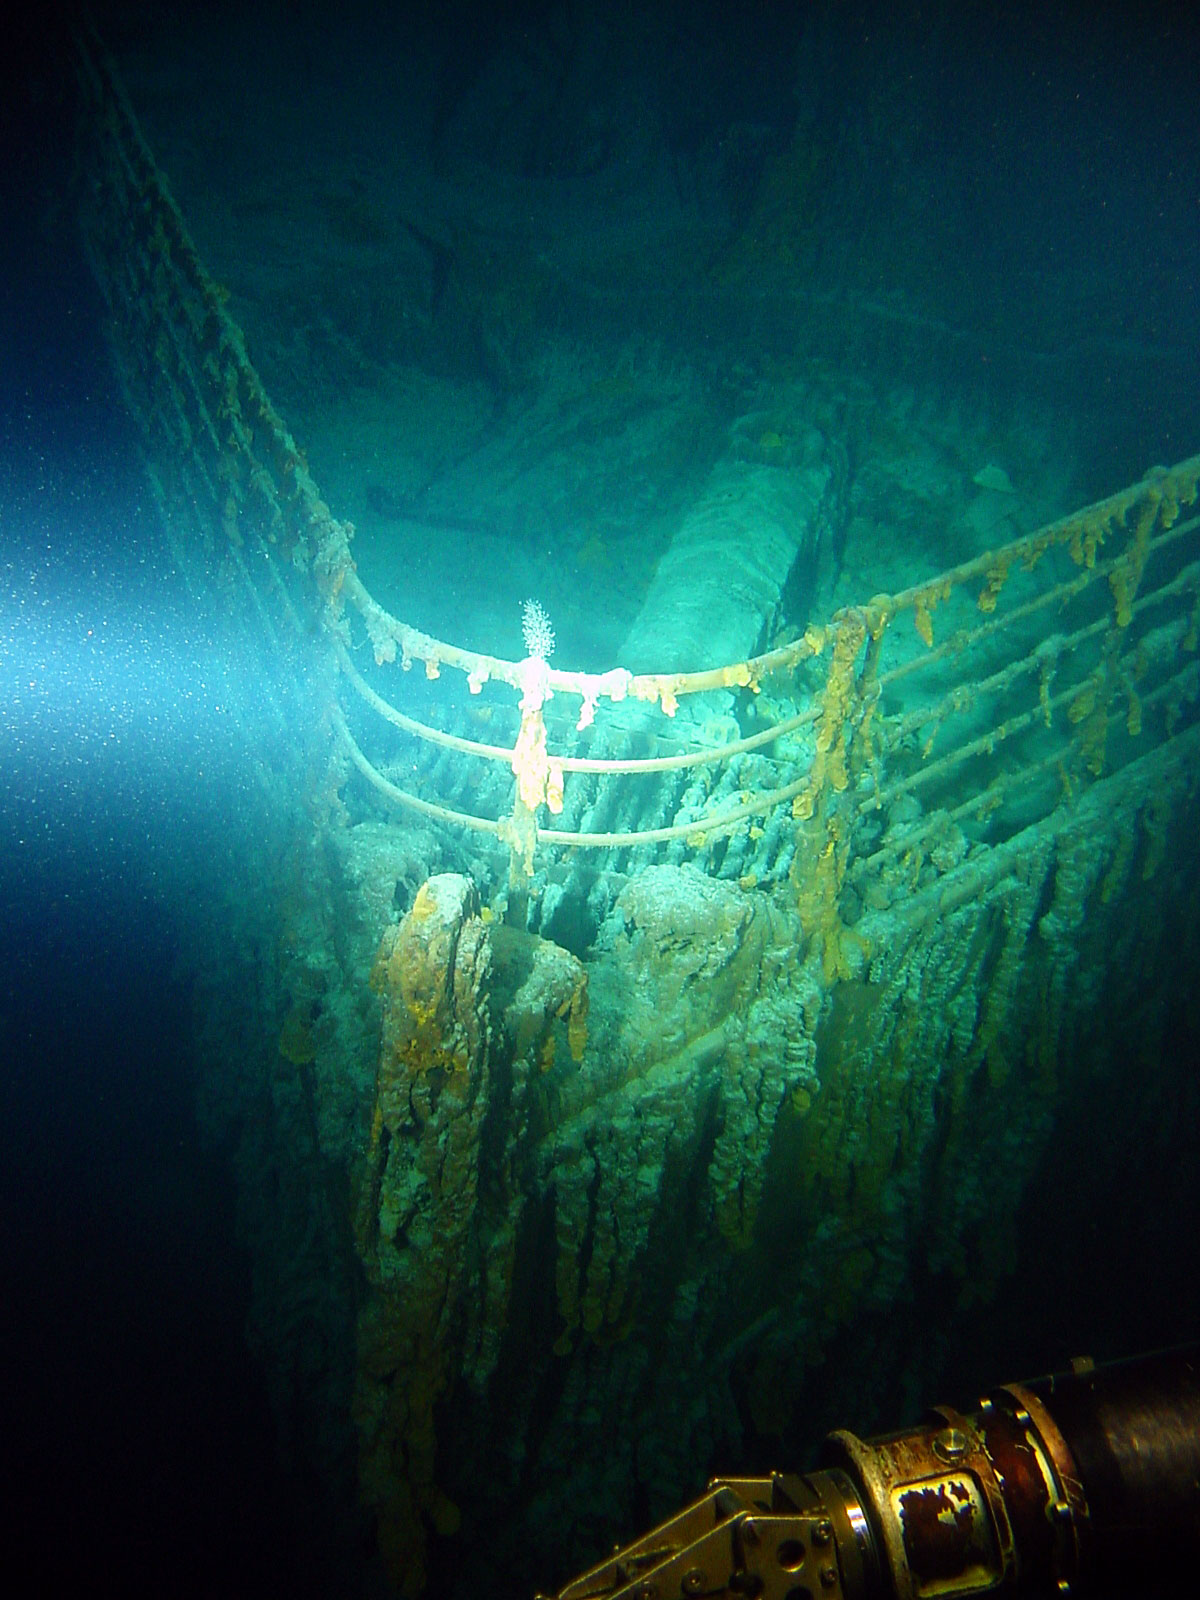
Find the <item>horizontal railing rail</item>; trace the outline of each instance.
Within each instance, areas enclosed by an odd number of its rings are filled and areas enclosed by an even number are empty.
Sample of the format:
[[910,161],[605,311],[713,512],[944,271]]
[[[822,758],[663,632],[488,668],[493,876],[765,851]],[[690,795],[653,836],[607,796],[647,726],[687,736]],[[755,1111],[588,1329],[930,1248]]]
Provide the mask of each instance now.
[[[965,849],[1027,823],[1195,717],[1200,616],[1200,516],[1182,514],[1196,503],[1200,457],[1153,473],[1107,498],[894,594],[880,594],[747,659],[684,672],[571,672],[535,655],[510,660],[435,638],[393,615],[370,593],[351,556],[353,526],[334,517],[247,354],[243,336],[190,236],[108,59],[85,25],[78,35],[78,64],[92,181],[84,187],[85,231],[127,396],[142,425],[150,476],[179,565],[195,586],[238,592],[270,640],[328,649],[336,706],[329,724],[341,750],[376,795],[434,821],[494,836],[509,848],[516,877],[529,877],[536,849],[639,850],[680,843],[701,852],[787,805],[800,842],[792,872],[873,873],[969,826]],[[352,657],[368,647],[378,670],[421,668],[431,687],[446,671],[464,676],[471,697],[508,689],[517,721],[510,743],[484,742],[455,729],[447,707],[430,719],[403,709],[364,676]],[[509,769],[508,800],[485,816],[455,801],[479,786],[460,778],[449,794],[426,795],[396,781],[375,728],[501,775]],[[575,785],[614,785],[649,783],[643,827],[554,826]],[[770,683],[773,720],[725,742],[704,739],[702,721],[675,715],[688,697],[719,694],[724,705],[748,702]],[[874,817],[900,829],[880,842],[869,835]],[[686,795],[667,787],[692,778]],[[649,736],[660,748],[636,754]]]

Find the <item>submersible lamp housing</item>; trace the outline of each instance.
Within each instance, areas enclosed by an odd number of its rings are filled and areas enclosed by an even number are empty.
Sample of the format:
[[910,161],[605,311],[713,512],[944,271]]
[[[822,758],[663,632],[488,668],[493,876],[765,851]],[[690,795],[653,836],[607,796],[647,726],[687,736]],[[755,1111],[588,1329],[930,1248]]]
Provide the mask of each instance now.
[[996,1388],[969,1414],[939,1405],[916,1427],[866,1440],[841,1430],[828,1436],[816,1472],[713,1481],[702,1498],[560,1590],[557,1600],[694,1600],[727,1596],[755,1600],[949,1600],[962,1596],[1180,1596],[1200,1593],[1200,1344],[1101,1368],[1080,1360],[1066,1373]]

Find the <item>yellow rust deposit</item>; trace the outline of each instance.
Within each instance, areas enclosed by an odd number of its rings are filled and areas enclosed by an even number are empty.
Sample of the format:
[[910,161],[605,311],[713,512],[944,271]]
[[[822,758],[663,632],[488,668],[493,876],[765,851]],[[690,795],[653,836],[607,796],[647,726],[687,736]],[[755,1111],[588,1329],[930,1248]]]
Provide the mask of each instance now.
[[561,765],[550,758],[547,751],[546,732],[541,706],[523,709],[520,729],[510,765],[517,780],[517,791],[521,803],[533,814],[544,803],[552,813],[561,812],[563,800],[563,773]]
[[1134,601],[1147,559],[1150,534],[1157,520],[1160,502],[1151,496],[1136,513],[1134,531],[1124,553],[1114,564],[1108,578],[1116,606],[1116,623],[1118,628],[1126,629],[1132,621]]
[[978,597],[977,602],[978,610],[989,615],[995,611],[1000,594],[1007,579],[1011,563],[1011,557],[999,557],[987,571],[985,585]]
[[435,1480],[435,1403],[452,1377],[452,1347],[446,1329],[468,1287],[469,1242],[474,1230],[480,1140],[490,1066],[491,1032],[487,1006],[491,967],[490,935],[473,886],[464,878],[444,874],[423,884],[401,925],[385,932],[370,978],[382,1005],[380,1045],[370,1129],[357,1181],[355,1241],[370,1289],[359,1316],[355,1414],[360,1440],[360,1481],[365,1501],[375,1511],[380,1549],[399,1593],[418,1594],[424,1585],[426,1522],[448,1533],[457,1523],[458,1511]]
[[914,625],[919,636],[927,647],[932,647],[934,640],[932,612],[938,604],[949,598],[953,586],[949,579],[926,585],[917,592],[913,600]]

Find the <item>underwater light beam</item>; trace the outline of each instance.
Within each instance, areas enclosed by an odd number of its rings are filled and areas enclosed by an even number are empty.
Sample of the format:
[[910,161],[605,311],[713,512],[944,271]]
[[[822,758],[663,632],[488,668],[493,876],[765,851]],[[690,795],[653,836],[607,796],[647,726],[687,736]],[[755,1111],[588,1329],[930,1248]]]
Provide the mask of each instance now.
[[84,841],[136,843],[207,816],[234,825],[243,813],[256,766],[280,736],[279,714],[263,688],[262,664],[248,654],[244,640],[199,620],[186,610],[187,599],[162,586],[151,594],[113,594],[110,575],[25,571],[16,583],[10,566],[8,590],[0,604],[0,757],[4,778],[0,807],[9,847],[79,848]]

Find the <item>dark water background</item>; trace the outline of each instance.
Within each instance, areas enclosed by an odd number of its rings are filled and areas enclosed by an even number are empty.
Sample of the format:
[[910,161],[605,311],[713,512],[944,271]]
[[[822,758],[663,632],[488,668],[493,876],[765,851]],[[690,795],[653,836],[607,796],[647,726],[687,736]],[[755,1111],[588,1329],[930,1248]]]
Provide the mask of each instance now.
[[233,1190],[223,1162],[199,1147],[188,1058],[189,995],[173,972],[174,907],[161,875],[165,852],[190,855],[237,809],[239,788],[219,643],[197,631],[158,545],[135,443],[100,336],[100,303],[63,212],[70,171],[70,131],[57,96],[50,13],[42,9],[5,60],[0,249],[0,1189],[0,1538],[8,1581],[27,1594],[64,1595],[81,1582],[171,1595],[321,1593],[303,1523],[303,1489],[281,1473],[263,1380],[244,1343],[250,1266],[234,1240]]

